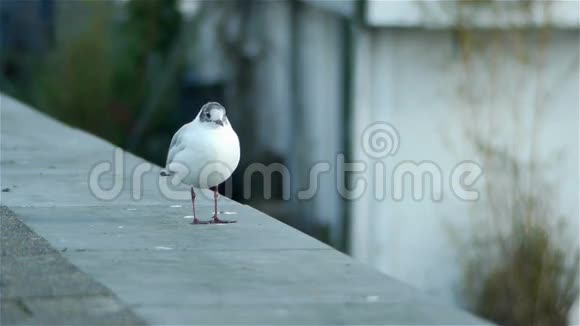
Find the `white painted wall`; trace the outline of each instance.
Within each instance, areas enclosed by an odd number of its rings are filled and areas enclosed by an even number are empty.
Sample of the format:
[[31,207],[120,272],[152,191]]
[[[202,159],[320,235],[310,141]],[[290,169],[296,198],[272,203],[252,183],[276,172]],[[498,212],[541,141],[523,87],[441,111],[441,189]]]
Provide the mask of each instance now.
[[[529,124],[537,94],[547,91],[544,116],[538,119],[542,127],[536,132],[541,156],[549,159],[559,150],[564,154],[559,166],[545,170],[549,179],[559,185],[556,193],[545,191],[557,197],[558,210],[569,219],[572,243],[578,244],[578,148],[578,119],[579,97],[578,55],[579,35],[577,30],[555,32],[548,43],[544,69],[535,69],[533,65],[514,58],[509,49],[518,48],[518,53],[538,54],[540,47],[534,42],[520,44],[507,37],[498,43],[484,42],[476,45],[481,47],[472,58],[473,67],[467,72],[452,32],[442,30],[395,29],[359,30],[356,39],[354,89],[352,145],[355,149],[355,159],[366,162],[369,166],[373,163],[358,145],[364,128],[373,121],[384,120],[395,126],[400,134],[400,147],[396,155],[383,160],[387,167],[387,185],[391,184],[390,174],[395,165],[406,160],[416,161],[431,160],[441,167],[445,182],[442,202],[413,201],[409,191],[402,202],[392,201],[390,187],[387,187],[387,200],[377,201],[368,192],[361,198],[352,202],[349,209],[352,220],[352,252],[355,257],[376,267],[388,274],[444,299],[453,300],[453,292],[459,281],[460,271],[454,243],[450,239],[447,228],[451,225],[467,232],[472,224],[474,205],[452,196],[447,182],[454,165],[463,160],[478,160],[467,144],[461,130],[466,121],[476,127],[491,128],[487,138],[498,144],[511,142],[515,152],[523,156],[530,141]],[[477,91],[474,101],[467,101],[461,93],[464,85],[473,85]],[[508,113],[514,106],[520,108],[523,124],[516,124]],[[481,117],[469,119],[468,110],[473,110]],[[374,180],[373,175],[367,171],[367,180]],[[498,35],[487,34],[492,40]],[[490,54],[495,48],[497,55]]]
[[471,1],[458,1],[436,0],[429,1],[419,0],[366,0],[364,16],[368,24],[372,26],[389,27],[414,27],[447,28],[455,25],[458,12],[464,12],[466,19],[465,24],[481,28],[494,28],[543,26],[547,24],[564,29],[568,28],[575,29],[580,26],[579,15],[580,5],[578,1],[530,1],[520,0],[479,2]]

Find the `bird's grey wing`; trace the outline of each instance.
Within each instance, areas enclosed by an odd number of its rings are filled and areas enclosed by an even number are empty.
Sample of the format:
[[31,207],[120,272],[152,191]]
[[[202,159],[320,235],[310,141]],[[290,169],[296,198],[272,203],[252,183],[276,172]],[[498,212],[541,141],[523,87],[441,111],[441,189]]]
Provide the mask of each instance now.
[[166,161],[166,167],[167,169],[169,163],[171,162],[176,154],[185,148],[185,146],[182,142],[182,138],[181,137],[185,128],[186,128],[187,124],[183,126],[174,134],[170,144]]

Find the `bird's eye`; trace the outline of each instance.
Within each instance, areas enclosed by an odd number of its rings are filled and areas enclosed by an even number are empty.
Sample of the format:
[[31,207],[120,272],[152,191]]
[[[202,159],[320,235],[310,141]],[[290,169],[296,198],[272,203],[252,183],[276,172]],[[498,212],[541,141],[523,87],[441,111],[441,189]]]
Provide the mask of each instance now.
[[205,115],[207,119],[210,119],[211,116],[209,112],[208,111]]

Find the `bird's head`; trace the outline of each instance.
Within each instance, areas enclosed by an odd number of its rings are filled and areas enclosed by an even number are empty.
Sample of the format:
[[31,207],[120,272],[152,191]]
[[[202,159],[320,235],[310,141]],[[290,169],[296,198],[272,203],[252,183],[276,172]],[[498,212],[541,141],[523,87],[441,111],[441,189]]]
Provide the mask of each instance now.
[[210,124],[213,126],[224,126],[229,124],[226,114],[226,110],[223,106],[216,102],[208,102],[202,107],[198,116],[200,122],[204,124]]

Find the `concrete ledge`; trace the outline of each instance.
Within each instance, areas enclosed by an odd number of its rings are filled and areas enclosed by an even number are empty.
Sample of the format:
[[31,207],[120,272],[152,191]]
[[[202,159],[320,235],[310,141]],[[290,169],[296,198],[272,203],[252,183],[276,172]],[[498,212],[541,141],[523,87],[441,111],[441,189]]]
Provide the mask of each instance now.
[[144,321],[139,318],[108,289],[71,264],[44,240],[19,221],[10,210],[0,206],[0,242],[1,248],[0,285],[2,297],[0,301],[0,324],[5,325],[23,324],[27,325],[104,324],[125,325],[144,324]]
[[[115,324],[119,323],[182,324],[480,324],[486,323],[458,309],[434,302],[423,294],[364,265],[250,207],[228,200],[222,201],[222,208],[236,213],[237,225],[190,226],[184,216],[191,215],[188,201],[170,201],[160,194],[157,185],[158,166],[143,177],[143,198],[138,201],[131,199],[130,173],[126,173],[124,186],[120,195],[112,201],[97,200],[88,189],[88,176],[92,167],[99,162],[113,160],[113,146],[93,136],[55,121],[3,95],[0,99],[1,111],[1,189],[1,202],[36,234],[25,241],[8,228],[2,228],[2,240],[11,234],[17,238],[2,243],[13,248],[2,254],[2,316],[17,309],[21,298],[27,298],[26,319],[11,318],[10,323],[29,323],[33,315],[40,324],[50,311],[62,311],[61,316],[67,316],[66,307],[80,311],[94,305],[113,306],[124,314],[98,319],[75,320],[81,323]],[[66,281],[79,277],[90,286],[77,286],[74,293],[65,292],[66,282],[46,293],[35,293],[35,284],[24,281],[45,273],[59,275]],[[11,287],[10,279],[4,277],[10,268],[20,263],[13,258],[20,249],[23,257],[42,257],[22,266],[21,286]],[[201,197],[199,215],[209,217],[212,212],[211,199]],[[125,152],[125,172],[144,161]],[[78,272],[77,277],[63,272],[57,266],[68,266]],[[84,296],[96,295],[80,301],[70,299],[70,295]],[[48,298],[54,304],[32,304]],[[112,174],[103,176],[104,183],[113,181]],[[46,239],[44,250],[36,242]],[[46,268],[54,265],[54,272]]]

